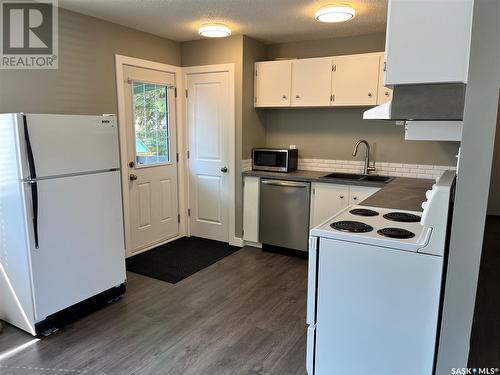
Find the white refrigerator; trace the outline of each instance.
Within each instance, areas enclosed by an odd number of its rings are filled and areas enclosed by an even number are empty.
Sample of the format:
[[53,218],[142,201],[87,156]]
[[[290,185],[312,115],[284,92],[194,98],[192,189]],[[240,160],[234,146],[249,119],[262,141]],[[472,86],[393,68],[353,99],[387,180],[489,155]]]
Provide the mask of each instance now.
[[126,279],[117,121],[115,116],[16,114],[0,114],[0,318],[35,335],[51,327],[66,312],[71,315],[84,309],[81,304],[87,302],[95,306],[99,296],[109,300],[123,293]]

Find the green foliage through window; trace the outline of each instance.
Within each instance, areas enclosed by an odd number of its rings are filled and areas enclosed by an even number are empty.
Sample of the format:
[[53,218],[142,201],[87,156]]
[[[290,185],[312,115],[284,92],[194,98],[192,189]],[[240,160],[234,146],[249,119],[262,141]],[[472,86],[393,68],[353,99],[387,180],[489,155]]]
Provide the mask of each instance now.
[[169,136],[168,117],[167,94],[167,87],[162,85],[138,82],[133,82],[133,97],[136,143],[136,160],[139,165],[169,162]]

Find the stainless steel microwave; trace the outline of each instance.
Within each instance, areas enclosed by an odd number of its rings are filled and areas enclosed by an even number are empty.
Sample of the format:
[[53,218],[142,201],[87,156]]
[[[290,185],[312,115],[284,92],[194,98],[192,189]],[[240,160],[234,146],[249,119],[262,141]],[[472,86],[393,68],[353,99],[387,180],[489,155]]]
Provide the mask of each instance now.
[[298,149],[285,149],[263,148],[256,148],[252,150],[252,169],[255,170],[269,171],[284,172],[289,172],[297,169],[298,155]]

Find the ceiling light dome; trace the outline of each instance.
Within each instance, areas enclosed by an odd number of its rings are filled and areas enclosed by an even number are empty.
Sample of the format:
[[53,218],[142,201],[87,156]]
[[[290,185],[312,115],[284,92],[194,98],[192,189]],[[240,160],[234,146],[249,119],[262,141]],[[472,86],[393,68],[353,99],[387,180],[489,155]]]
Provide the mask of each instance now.
[[223,24],[203,24],[198,30],[199,35],[206,37],[213,38],[218,38],[227,37],[231,35],[231,29],[227,26]]
[[342,22],[347,21],[355,17],[355,9],[348,5],[328,5],[318,9],[315,14],[315,18],[317,21],[329,23]]

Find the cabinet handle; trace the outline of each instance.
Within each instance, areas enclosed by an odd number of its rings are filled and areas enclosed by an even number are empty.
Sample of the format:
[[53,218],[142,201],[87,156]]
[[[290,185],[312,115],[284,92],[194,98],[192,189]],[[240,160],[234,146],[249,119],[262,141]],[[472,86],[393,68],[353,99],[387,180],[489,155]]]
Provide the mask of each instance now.
[[357,197],[353,197],[353,199],[355,202],[358,198]]
[[284,95],[283,94],[282,99],[287,99],[287,97],[288,96]]
[[295,99],[300,99],[300,95],[297,94],[295,97],[297,98]]
[[386,91],[384,95],[388,97],[390,95],[388,91]]
[[372,97],[372,93],[368,93],[368,97],[372,98],[370,97]]
[[341,194],[340,199],[344,199],[344,195],[343,197]]

